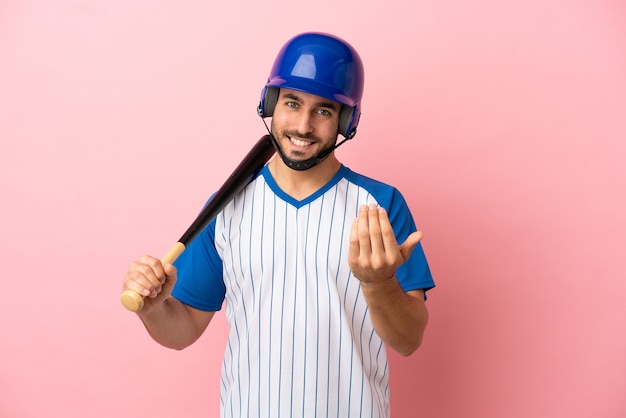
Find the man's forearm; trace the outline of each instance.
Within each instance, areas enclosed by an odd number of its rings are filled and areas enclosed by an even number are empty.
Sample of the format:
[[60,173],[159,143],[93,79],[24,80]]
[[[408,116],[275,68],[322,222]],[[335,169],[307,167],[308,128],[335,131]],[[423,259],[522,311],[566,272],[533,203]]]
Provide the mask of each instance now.
[[[138,314],[152,338],[160,344],[166,347],[179,350],[183,349],[187,347],[197,340],[204,330],[205,326],[198,324],[191,311],[182,303],[173,297],[169,297],[162,303],[146,312]],[[209,315],[208,321],[213,313],[205,313]]]
[[423,291],[418,290],[407,293],[401,288],[395,277],[389,280],[374,284],[362,283],[361,287],[363,294],[367,301],[372,323],[376,331],[386,344],[403,356],[407,356],[413,353],[421,344],[424,332],[428,319],[428,313],[424,302]]

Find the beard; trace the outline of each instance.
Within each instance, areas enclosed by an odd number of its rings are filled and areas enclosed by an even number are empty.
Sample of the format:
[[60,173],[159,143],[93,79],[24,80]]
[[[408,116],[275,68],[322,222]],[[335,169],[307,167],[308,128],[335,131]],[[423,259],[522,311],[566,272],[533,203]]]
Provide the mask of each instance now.
[[[326,142],[324,139],[311,133],[302,134],[294,130],[290,130],[278,131],[274,124],[274,120],[272,120],[271,127],[271,132],[276,140],[276,145],[280,154],[285,155],[284,151],[280,145],[280,141],[290,141],[288,137],[293,137],[305,140],[311,141],[316,144],[322,144]],[[328,151],[334,149],[335,145],[337,142],[337,136],[328,142],[328,145],[320,149],[313,155],[306,157],[306,152],[297,150],[291,150],[289,158],[296,160],[299,160],[319,157],[320,155],[324,155]]]

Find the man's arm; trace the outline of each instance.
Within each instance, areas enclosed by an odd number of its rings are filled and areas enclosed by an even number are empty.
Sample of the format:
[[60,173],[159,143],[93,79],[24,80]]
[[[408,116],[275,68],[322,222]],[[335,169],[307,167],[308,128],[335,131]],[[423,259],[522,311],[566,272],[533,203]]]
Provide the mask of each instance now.
[[422,342],[423,335],[427,324],[428,314],[424,301],[424,294],[422,290],[404,292],[395,278],[379,284],[362,284],[362,291],[368,304],[371,320],[376,331],[386,344],[403,356],[409,356],[418,349]]
[[352,272],[361,282],[361,288],[368,305],[373,326],[380,337],[392,348],[402,355],[407,356],[413,353],[421,344],[428,318],[428,314],[424,301],[424,294],[422,290],[406,292],[401,288],[395,277],[395,271],[410,255],[412,251],[423,236],[421,232],[414,232],[399,246],[385,210],[374,205],[361,207],[352,229],[350,239],[349,262]]
[[166,347],[180,350],[190,345],[200,337],[213,317],[214,312],[203,311],[189,307],[171,296],[171,292],[177,279],[176,268],[171,264],[162,264],[160,260],[150,256],[144,256],[139,260],[131,265],[124,279],[124,290],[131,289],[136,291],[145,297],[144,306],[137,314],[154,340]]

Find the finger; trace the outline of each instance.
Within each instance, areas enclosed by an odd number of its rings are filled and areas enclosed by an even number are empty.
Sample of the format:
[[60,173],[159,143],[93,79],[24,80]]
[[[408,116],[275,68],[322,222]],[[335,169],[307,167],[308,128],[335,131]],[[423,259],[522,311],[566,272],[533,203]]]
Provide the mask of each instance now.
[[162,283],[166,280],[166,275],[163,264],[160,259],[150,256],[146,255],[141,257],[139,261],[140,264],[145,264],[151,268],[154,275],[159,282]]
[[369,231],[368,231],[371,248],[373,254],[384,254],[385,250],[383,239],[381,232],[381,226],[379,216],[380,216],[379,211],[381,208],[374,204],[370,204],[368,209],[368,225]]
[[177,271],[176,267],[172,264],[171,263],[167,263],[163,265],[163,268],[166,274],[166,280],[162,285],[164,289],[166,288],[172,290],[177,279]]
[[387,251],[391,251],[395,252],[398,245],[393,228],[389,220],[387,212],[384,208],[380,207],[378,210],[378,221],[380,228],[381,237],[384,247]]
[[406,261],[410,256],[410,255],[418,243],[420,242],[424,235],[422,231],[416,231],[408,236],[406,240],[400,245],[400,252],[403,258],[403,261]]
[[127,274],[127,282],[130,282],[130,287],[137,291],[144,296],[149,296],[154,297],[161,291],[161,287],[165,280],[166,275],[165,274],[159,260],[148,256],[144,256],[139,261],[132,263]]
[[176,271],[177,271],[176,267],[171,263],[166,263],[164,264],[163,265],[163,269],[168,279],[176,275]]
[[125,276],[123,290],[133,290],[141,295],[145,297],[149,296],[154,290],[154,286],[152,283],[144,274],[137,270],[133,270],[127,272]]
[[355,218],[351,228],[349,242],[350,243],[349,248],[348,258],[350,263],[354,263],[358,259],[360,252],[359,240],[358,233],[358,218]]
[[359,249],[359,257],[369,257],[372,249],[371,246],[369,226],[369,206],[364,205],[359,208],[359,212],[357,222],[357,229]]

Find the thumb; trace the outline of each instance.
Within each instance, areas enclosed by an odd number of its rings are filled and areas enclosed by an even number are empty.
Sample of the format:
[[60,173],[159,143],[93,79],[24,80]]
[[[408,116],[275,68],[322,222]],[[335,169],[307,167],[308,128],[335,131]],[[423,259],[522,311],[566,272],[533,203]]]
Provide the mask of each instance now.
[[173,286],[177,279],[177,270],[175,266],[173,264],[169,263],[164,263],[163,266],[164,271],[166,275],[166,283],[167,283]]
[[167,276],[171,276],[176,274],[176,267],[171,263],[163,263],[163,269]]
[[404,242],[399,246],[399,250],[401,254],[404,262],[409,258],[416,245],[420,242],[424,235],[422,231],[415,231],[414,233],[410,234]]

